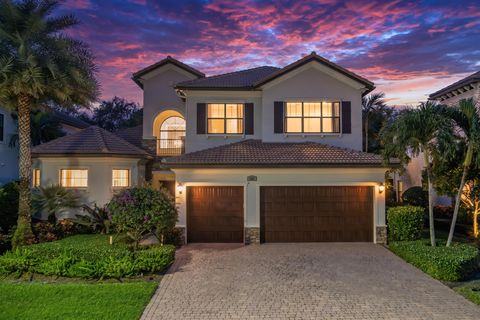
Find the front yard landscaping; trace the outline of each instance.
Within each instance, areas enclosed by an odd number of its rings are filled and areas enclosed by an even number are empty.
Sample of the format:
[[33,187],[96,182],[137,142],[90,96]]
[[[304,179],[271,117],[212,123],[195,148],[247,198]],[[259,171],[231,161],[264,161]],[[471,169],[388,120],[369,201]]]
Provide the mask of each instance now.
[[83,283],[49,283],[27,282],[16,282],[3,280],[0,284],[0,319],[60,319],[64,320],[71,319],[138,319],[143,311],[158,285],[157,281],[148,282],[106,283],[95,284]]

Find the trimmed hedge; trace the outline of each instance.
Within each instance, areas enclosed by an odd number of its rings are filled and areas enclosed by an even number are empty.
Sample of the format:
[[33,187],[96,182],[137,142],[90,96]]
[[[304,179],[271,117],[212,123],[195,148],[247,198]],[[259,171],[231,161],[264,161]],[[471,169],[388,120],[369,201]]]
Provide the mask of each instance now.
[[459,281],[470,275],[477,267],[479,256],[479,250],[475,247],[465,244],[454,244],[447,248],[444,241],[439,241],[436,247],[431,247],[428,240],[418,240],[415,241],[392,242],[389,247],[391,251],[406,261],[410,263],[436,279],[446,281]]
[[174,261],[175,247],[170,245],[161,246],[157,245],[141,250],[133,251],[124,243],[119,241],[112,245],[108,245],[108,236],[102,235],[76,235],[62,240],[22,247],[7,253],[0,257],[0,274],[8,275],[13,273],[20,274],[27,272],[55,276],[87,278],[116,278],[127,277],[165,270]]
[[391,241],[411,241],[420,239],[424,223],[424,210],[422,207],[410,206],[400,206],[398,207],[393,207],[388,209],[387,216],[389,231],[389,237]]

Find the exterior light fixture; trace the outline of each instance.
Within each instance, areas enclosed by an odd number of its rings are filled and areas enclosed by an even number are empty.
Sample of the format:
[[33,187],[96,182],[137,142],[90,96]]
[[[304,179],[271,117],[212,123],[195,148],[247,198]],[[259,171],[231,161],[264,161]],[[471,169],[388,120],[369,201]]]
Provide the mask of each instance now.
[[385,191],[385,187],[383,183],[381,183],[378,187],[379,192],[380,194],[384,192]]
[[184,190],[184,188],[183,184],[179,182],[177,186],[177,190],[179,194],[182,194]]

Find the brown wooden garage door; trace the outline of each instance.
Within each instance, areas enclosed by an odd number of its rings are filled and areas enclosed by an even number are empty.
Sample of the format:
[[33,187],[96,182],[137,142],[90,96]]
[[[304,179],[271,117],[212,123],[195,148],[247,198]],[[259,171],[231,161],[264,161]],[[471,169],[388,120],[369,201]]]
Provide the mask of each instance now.
[[261,213],[261,241],[268,242],[369,242],[373,241],[373,188],[360,186],[351,187],[327,186],[273,186],[269,187],[261,187],[260,191]]
[[244,220],[244,215],[243,204],[244,200],[243,193],[243,187],[229,186],[204,186],[198,187],[187,187],[187,242],[243,242]]

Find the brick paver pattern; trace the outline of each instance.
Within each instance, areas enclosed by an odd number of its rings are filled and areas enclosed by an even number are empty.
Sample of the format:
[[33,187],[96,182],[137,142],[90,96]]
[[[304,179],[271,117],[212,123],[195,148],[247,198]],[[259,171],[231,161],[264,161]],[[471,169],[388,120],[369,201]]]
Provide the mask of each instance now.
[[354,243],[304,243],[298,244],[270,244],[243,246],[229,245],[188,245],[178,250],[176,261],[162,280],[158,289],[142,316],[143,320],[158,319],[322,319],[480,319],[480,308],[462,297],[438,281],[431,278],[394,255],[381,245]]

